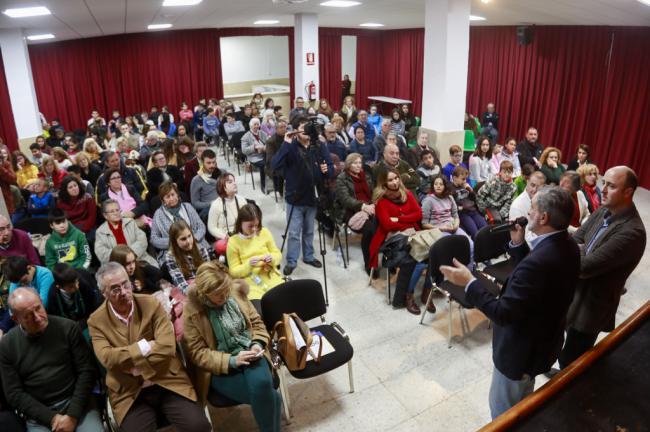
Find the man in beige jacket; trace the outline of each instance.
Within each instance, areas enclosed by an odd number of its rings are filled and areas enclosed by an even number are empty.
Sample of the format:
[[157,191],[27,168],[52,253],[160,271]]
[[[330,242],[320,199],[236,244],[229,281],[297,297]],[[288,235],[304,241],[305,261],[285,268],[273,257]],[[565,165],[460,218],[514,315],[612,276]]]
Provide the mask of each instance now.
[[212,429],[200,405],[196,403],[196,393],[177,354],[173,327],[163,308],[155,298],[148,295],[133,294],[131,283],[124,268],[118,263],[108,262],[99,269],[96,275],[99,289],[107,300],[89,317],[88,325],[96,356],[107,371],[106,380],[111,406],[121,431],[155,431],[157,414],[162,413],[177,430],[185,432],[206,432]]

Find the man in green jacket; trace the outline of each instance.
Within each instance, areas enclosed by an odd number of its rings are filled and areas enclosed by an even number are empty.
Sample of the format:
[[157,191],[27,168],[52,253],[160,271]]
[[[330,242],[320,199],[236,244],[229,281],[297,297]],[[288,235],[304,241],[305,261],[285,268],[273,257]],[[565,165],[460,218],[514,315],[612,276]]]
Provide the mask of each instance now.
[[388,142],[384,148],[383,159],[376,164],[372,172],[374,185],[380,172],[390,168],[396,169],[400,173],[400,177],[404,185],[413,195],[417,200],[417,189],[420,185],[420,178],[414,169],[405,161],[400,158],[400,154],[398,146]]

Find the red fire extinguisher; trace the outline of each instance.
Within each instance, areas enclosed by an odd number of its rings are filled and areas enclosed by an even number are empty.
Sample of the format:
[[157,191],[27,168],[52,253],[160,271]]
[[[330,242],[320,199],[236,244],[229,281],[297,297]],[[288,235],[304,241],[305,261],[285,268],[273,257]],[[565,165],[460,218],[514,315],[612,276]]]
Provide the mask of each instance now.
[[305,91],[309,100],[312,101],[316,100],[316,84],[312,81],[311,81],[307,83],[305,87]]

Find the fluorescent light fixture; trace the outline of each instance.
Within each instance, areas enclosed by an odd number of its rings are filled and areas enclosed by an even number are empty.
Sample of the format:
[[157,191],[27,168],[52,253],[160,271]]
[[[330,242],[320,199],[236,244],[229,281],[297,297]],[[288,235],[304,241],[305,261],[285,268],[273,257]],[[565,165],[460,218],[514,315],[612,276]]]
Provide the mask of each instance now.
[[479,16],[470,15],[469,18],[470,21],[485,21],[486,19],[486,18]]
[[7,9],[3,11],[3,14],[13,18],[20,18],[38,16],[49,15],[51,14],[50,10],[46,7],[42,6],[37,6],[35,7],[17,8]]
[[638,0],[639,2],[644,4],[650,6],[650,0]]
[[369,23],[363,23],[359,25],[362,27],[370,27],[374,28],[379,27],[383,27],[384,25],[384,24],[368,22]]
[[172,26],[172,24],[166,23],[162,24],[152,24],[148,25],[148,29],[151,30],[164,29],[171,28]]
[[361,4],[362,3],[357,1],[341,0],[331,0],[320,3],[320,6],[335,7],[344,8],[349,7],[356,6]]
[[32,41],[36,41],[41,40],[52,39],[56,37],[53,34],[49,33],[47,34],[33,35],[27,36],[27,39]]
[[254,25],[265,25],[278,24],[279,22],[279,20],[258,20],[254,22]]
[[488,4],[492,1],[490,0],[481,0],[481,2],[485,4]]
[[199,4],[203,0],[164,0],[162,6],[166,7],[185,6],[191,6]]

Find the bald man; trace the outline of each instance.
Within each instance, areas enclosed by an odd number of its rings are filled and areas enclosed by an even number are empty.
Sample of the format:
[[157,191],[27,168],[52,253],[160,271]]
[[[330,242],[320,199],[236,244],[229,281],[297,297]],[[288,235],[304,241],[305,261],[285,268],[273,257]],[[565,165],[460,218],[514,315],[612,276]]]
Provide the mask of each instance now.
[[639,263],[645,250],[646,234],[643,223],[633,201],[633,196],[638,183],[637,177],[633,170],[625,166],[617,166],[605,171],[602,193],[602,206],[574,233],[573,237],[580,247],[582,257],[581,261],[580,278],[568,315],[567,337],[559,359],[560,367],[564,368],[593,346],[599,333],[603,331],[608,332],[614,330],[616,313],[626,280]]
[[99,412],[92,407],[92,389],[96,382],[95,369],[91,352],[77,324],[70,320],[54,316],[48,316],[38,294],[31,288],[19,287],[10,294],[9,301],[17,325],[0,339],[0,372],[4,391],[9,405],[26,415],[27,431],[53,431],[57,432],[72,431],[86,432],[103,430]]
[[40,259],[36,250],[33,246],[30,236],[26,232],[12,227],[12,225],[8,218],[3,215],[0,215],[0,257],[19,256],[24,256],[32,265],[40,265]]
[[377,163],[373,169],[373,181],[375,183],[380,172],[384,171],[388,168],[395,168],[400,174],[401,179],[406,188],[417,198],[416,190],[420,185],[420,178],[416,172],[407,162],[400,158],[400,152],[398,146],[393,142],[387,139],[387,143],[384,148],[383,159]]

